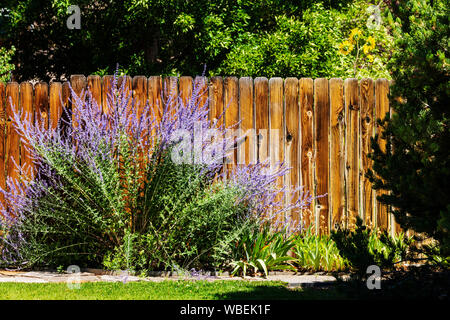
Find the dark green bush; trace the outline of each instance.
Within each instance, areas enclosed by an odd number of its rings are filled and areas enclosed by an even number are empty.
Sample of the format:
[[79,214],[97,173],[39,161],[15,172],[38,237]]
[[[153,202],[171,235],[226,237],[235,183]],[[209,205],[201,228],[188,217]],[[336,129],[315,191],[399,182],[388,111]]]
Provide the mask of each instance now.
[[[381,138],[387,143],[386,151],[381,149],[375,138],[372,142],[373,152],[371,156],[374,161],[373,170],[369,175],[374,184],[374,188],[389,191],[378,198],[384,204],[389,205],[396,220],[404,230],[410,229],[439,241],[442,258],[447,259],[450,255],[449,246],[450,236],[448,225],[450,213],[450,132],[449,128],[450,82],[449,24],[450,10],[448,1],[409,0],[392,2],[391,9],[392,13],[391,24],[398,49],[394,53],[389,65],[394,83],[391,88],[390,101],[394,114],[380,122],[385,130]],[[386,115],[378,115],[380,119]]]
[[332,231],[331,238],[335,242],[341,256],[345,258],[360,277],[364,276],[369,265],[376,265],[382,269],[391,269],[397,263],[407,259],[409,249],[412,239],[407,237],[403,233],[393,237],[385,231],[378,236],[376,231],[370,229],[363,225],[362,219],[358,217],[355,230],[343,229],[339,226],[337,230]]

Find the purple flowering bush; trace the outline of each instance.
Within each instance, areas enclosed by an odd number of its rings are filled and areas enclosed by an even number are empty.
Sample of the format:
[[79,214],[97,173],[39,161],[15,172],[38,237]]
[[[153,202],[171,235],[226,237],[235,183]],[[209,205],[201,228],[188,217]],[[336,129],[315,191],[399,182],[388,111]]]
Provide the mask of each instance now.
[[[0,208],[0,265],[10,267],[55,267],[61,265],[97,266],[116,269],[147,270],[202,268],[207,269],[229,266],[230,262],[239,258],[239,240],[269,224],[272,231],[295,232],[301,225],[289,218],[289,212],[305,208],[313,199],[300,188],[292,191],[277,186],[277,179],[287,173],[289,168],[282,164],[270,169],[267,163],[236,165],[233,171],[228,170],[223,160],[233,151],[234,141],[228,134],[229,129],[211,122],[208,117],[208,102],[200,104],[201,86],[195,84],[191,100],[186,103],[179,97],[166,99],[161,110],[147,104],[142,111],[123,83],[120,87],[116,76],[111,91],[108,95],[108,112],[103,112],[88,90],[78,96],[72,91],[72,111],[64,114],[55,129],[46,129],[43,124],[32,120],[31,115],[14,112],[15,126],[29,146],[35,168],[17,167],[22,172],[29,170],[35,174],[33,179],[8,180],[8,190],[1,190],[7,205]],[[198,138],[198,132],[205,132],[212,127],[224,139]],[[290,206],[283,206],[283,198],[291,196],[296,192],[301,195]]]

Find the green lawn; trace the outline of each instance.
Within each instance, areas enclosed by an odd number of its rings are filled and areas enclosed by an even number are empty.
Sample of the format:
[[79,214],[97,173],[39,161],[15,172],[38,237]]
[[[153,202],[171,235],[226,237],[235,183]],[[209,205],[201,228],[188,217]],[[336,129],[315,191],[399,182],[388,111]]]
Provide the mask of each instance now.
[[80,283],[80,289],[69,289],[66,283],[0,283],[0,300],[180,300],[215,300],[238,299],[311,299],[317,300],[324,299],[339,299],[344,298],[334,290],[312,289],[288,289],[285,283],[280,282],[246,281],[195,281],[179,280],[181,281],[146,282],[114,283],[100,282]]

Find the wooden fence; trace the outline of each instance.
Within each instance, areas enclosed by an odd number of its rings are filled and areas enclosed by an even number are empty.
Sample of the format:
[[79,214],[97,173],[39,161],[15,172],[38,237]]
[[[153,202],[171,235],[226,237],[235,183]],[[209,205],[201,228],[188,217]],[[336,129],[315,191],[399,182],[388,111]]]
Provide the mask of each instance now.
[[[204,88],[204,99],[209,97],[210,118],[217,118],[226,110],[222,119],[228,127],[240,120],[240,127],[244,132],[253,128],[260,139],[277,130],[278,137],[268,139],[270,143],[262,144],[254,139],[246,139],[236,152],[235,157],[247,161],[254,156],[261,160],[271,157],[271,161],[285,161],[293,168],[281,183],[287,186],[302,185],[314,195],[328,194],[316,200],[310,207],[310,214],[303,217],[308,225],[313,223],[317,231],[327,233],[337,222],[350,226],[356,222],[356,216],[360,216],[367,225],[376,226],[395,232],[400,230],[385,206],[376,201],[376,194],[365,174],[371,166],[371,161],[368,157],[370,150],[370,139],[379,129],[375,121],[389,112],[389,82],[385,79],[371,80],[343,79],[277,78],[257,78],[215,77],[208,79],[204,77],[153,77],[136,76],[119,78],[119,83],[125,80],[127,87],[131,89],[134,96],[143,106],[147,100],[151,106],[161,104],[165,97],[180,94],[185,101],[192,94],[193,82],[197,83]],[[69,83],[53,82],[49,84],[41,82],[34,85],[28,82],[18,83],[13,82],[6,84],[0,82],[0,186],[6,188],[6,176],[17,177],[20,173],[16,172],[13,161],[23,164],[30,161],[29,155],[21,144],[19,135],[14,129],[9,98],[24,111],[37,111],[37,117],[47,125],[56,123],[64,108],[69,108]],[[80,93],[83,88],[89,87],[98,103],[105,107],[106,95],[112,84],[113,76],[92,76],[73,75],[70,80],[75,92]]]

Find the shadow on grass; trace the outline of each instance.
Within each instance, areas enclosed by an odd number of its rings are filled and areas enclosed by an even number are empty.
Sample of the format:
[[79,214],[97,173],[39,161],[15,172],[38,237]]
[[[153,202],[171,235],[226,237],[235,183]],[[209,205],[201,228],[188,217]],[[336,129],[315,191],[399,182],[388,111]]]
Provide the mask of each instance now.
[[396,271],[385,275],[385,279],[381,280],[381,289],[368,290],[366,281],[356,280],[344,281],[340,280],[317,287],[297,288],[292,289],[280,284],[279,286],[257,286],[250,288],[245,291],[232,291],[215,295],[216,299],[257,300],[368,300],[419,300],[450,301],[450,270],[433,270],[426,267],[412,268],[406,272]]
[[277,286],[262,286],[257,286],[245,291],[235,291],[215,294],[213,298],[221,300],[337,300],[346,299],[345,295],[338,291],[332,286],[317,288],[289,288],[283,285]]

